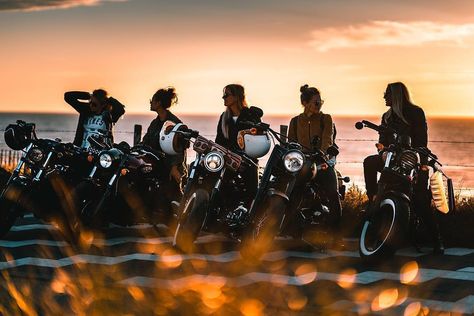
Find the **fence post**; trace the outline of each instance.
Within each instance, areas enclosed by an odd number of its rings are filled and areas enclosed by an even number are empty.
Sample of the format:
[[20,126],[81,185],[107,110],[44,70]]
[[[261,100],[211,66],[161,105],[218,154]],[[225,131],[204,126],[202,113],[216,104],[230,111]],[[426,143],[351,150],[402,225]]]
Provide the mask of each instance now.
[[141,141],[142,125],[138,124],[135,124],[134,127],[134,133],[133,146],[135,146]]
[[282,135],[281,138],[283,142],[286,142],[287,141],[287,137],[288,127],[287,125],[280,125],[280,134]]

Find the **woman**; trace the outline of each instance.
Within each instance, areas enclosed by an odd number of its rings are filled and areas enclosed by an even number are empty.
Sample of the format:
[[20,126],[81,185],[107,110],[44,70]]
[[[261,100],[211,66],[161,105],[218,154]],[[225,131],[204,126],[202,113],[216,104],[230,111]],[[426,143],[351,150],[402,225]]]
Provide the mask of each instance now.
[[[156,112],[157,116],[151,123],[147,130],[146,134],[144,135],[142,143],[156,150],[161,151],[159,140],[160,136],[160,132],[163,126],[166,121],[171,121],[177,124],[182,122],[179,118],[169,111],[169,109],[172,105],[177,103],[178,98],[174,87],[170,87],[166,89],[159,89],[150,100],[150,110]],[[182,194],[182,180],[187,172],[185,160],[185,150],[181,154],[173,156],[171,155],[165,155],[165,164],[167,168],[165,172],[169,173],[170,183],[170,199],[173,201],[179,201]]]
[[72,91],[66,92],[64,96],[65,101],[73,107],[80,114],[73,144],[86,149],[90,146],[88,139],[89,136],[97,134],[105,136],[105,140],[109,145],[113,145],[113,126],[125,112],[124,105],[117,100],[108,96],[107,92],[102,89],[97,89],[92,92]]
[[[259,108],[253,106],[249,108],[246,100],[244,86],[237,84],[228,84],[223,90],[223,98],[226,109],[221,115],[219,120],[215,142],[235,152],[241,151],[237,141],[238,132],[242,130],[249,129],[247,125],[241,123],[247,121],[256,123],[261,122],[261,118],[263,115],[263,111]],[[249,199],[253,199],[257,190],[258,180],[258,170],[256,166],[253,166],[246,169],[242,175],[246,180],[249,185],[248,195]]]
[[[303,113],[292,118],[289,125],[288,140],[302,144],[304,152],[311,152],[314,147],[326,153],[329,147],[334,145],[333,137],[334,129],[331,115],[323,113],[321,109],[324,102],[318,89],[304,84],[300,89],[301,94],[300,99],[301,103],[304,108]],[[329,200],[330,215],[329,224],[333,230],[333,246],[338,247],[342,247],[342,237],[340,233],[340,224],[342,216],[342,210],[339,197],[337,175],[333,165],[328,165],[327,169],[318,171],[315,181],[320,184],[325,194]]]
[[[400,135],[410,136],[412,147],[427,147],[428,139],[426,118],[423,110],[412,102],[407,87],[401,82],[395,82],[387,85],[384,95],[385,105],[390,108],[383,114],[381,124],[389,127],[395,130]],[[440,234],[437,219],[435,218],[430,206],[430,194],[428,188],[428,176],[427,157],[421,157],[421,162],[422,166],[416,182],[414,186],[414,207],[428,227],[432,235],[435,245],[433,252],[436,254],[444,254],[444,248]],[[375,201],[377,190],[377,172],[381,171],[383,167],[382,157],[378,154],[367,157],[364,161],[364,175],[369,203]],[[376,146],[380,154],[383,149],[396,141],[389,136],[381,134],[378,142]]]

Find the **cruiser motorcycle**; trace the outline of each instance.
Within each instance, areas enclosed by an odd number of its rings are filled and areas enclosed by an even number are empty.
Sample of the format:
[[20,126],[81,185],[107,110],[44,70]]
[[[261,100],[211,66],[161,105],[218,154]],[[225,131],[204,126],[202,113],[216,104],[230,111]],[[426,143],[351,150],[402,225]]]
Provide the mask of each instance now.
[[163,186],[169,180],[167,174],[164,173],[163,157],[162,153],[156,151],[145,145],[139,145],[131,148],[127,143],[123,142],[100,152],[94,160],[94,165],[88,177],[81,182],[75,189],[76,201],[76,208],[79,214],[80,222],[75,224],[94,229],[99,229],[109,223],[126,226],[145,222],[155,224],[158,220],[169,219],[171,212],[163,195]]
[[[378,184],[378,190],[376,198],[367,211],[366,217],[363,223],[359,243],[359,252],[362,259],[367,260],[375,260],[391,256],[404,242],[407,236],[411,236],[418,219],[413,205],[414,185],[421,167],[420,157],[427,157],[429,166],[435,171],[430,180],[431,192],[438,210],[444,213],[454,210],[454,197],[452,180],[445,175],[438,160],[437,156],[425,147],[416,148],[412,147],[410,137],[398,134],[395,130],[363,120],[355,125],[358,130],[366,127],[374,130],[381,134],[389,135],[395,142],[381,153],[384,164]],[[447,178],[447,198],[445,187],[441,177]]]
[[325,226],[334,203],[340,203],[340,199],[344,197],[345,189],[343,182],[350,182],[349,177],[338,177],[339,193],[335,196],[329,196],[325,191],[315,180],[317,174],[321,171],[332,167],[333,162],[328,160],[328,156],[337,156],[338,152],[337,147],[333,146],[328,149],[328,155],[324,154],[321,150],[316,149],[319,142],[318,136],[313,139],[313,149],[304,151],[301,145],[297,143],[284,141],[280,134],[271,129],[268,124],[260,123],[251,125],[255,128],[272,134],[280,144],[275,144],[265,167],[256,196],[251,207],[249,229],[243,237],[240,251],[242,256],[247,259],[257,259],[269,249],[276,236],[291,236],[297,238],[303,238],[304,233],[314,229],[318,230]]
[[255,160],[267,153],[270,147],[270,140],[266,134],[258,134],[254,131],[242,131],[240,135],[239,146],[244,150],[240,153],[233,152],[202,136],[196,131],[177,125],[170,132],[181,136],[187,141],[194,139],[193,149],[196,153],[196,158],[191,165],[190,173],[180,205],[178,220],[172,245],[186,252],[192,251],[194,242],[201,231],[207,231],[213,233],[222,232],[235,240],[239,240],[241,234],[248,222],[250,204],[253,197],[247,191],[246,184],[241,174],[248,168],[255,166]]
[[72,209],[72,188],[81,178],[89,164],[86,158],[87,154],[80,148],[70,143],[62,143],[60,139],[38,139],[35,130],[35,124],[18,120],[16,124],[9,125],[5,131],[5,141],[10,148],[24,151],[0,195],[0,236],[4,236],[10,229],[17,218],[22,216],[27,212],[32,212],[35,216],[44,220],[57,223],[62,232],[68,239],[73,240],[75,235],[71,225],[74,220],[74,213]]

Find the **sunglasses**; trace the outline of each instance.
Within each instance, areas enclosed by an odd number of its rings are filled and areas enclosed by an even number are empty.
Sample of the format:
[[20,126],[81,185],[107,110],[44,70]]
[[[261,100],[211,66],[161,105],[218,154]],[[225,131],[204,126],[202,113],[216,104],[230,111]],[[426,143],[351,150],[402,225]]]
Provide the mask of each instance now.
[[224,99],[225,99],[230,96],[233,96],[230,94],[226,93],[221,97]]

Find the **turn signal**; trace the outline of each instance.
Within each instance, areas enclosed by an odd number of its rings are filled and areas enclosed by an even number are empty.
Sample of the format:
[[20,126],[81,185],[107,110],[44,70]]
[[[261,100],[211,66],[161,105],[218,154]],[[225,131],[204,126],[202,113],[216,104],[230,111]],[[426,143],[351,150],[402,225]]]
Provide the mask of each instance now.
[[92,162],[93,162],[94,157],[92,155],[88,155],[87,157],[87,161],[91,163]]
[[124,176],[129,172],[129,170],[125,168],[121,170],[121,175]]

